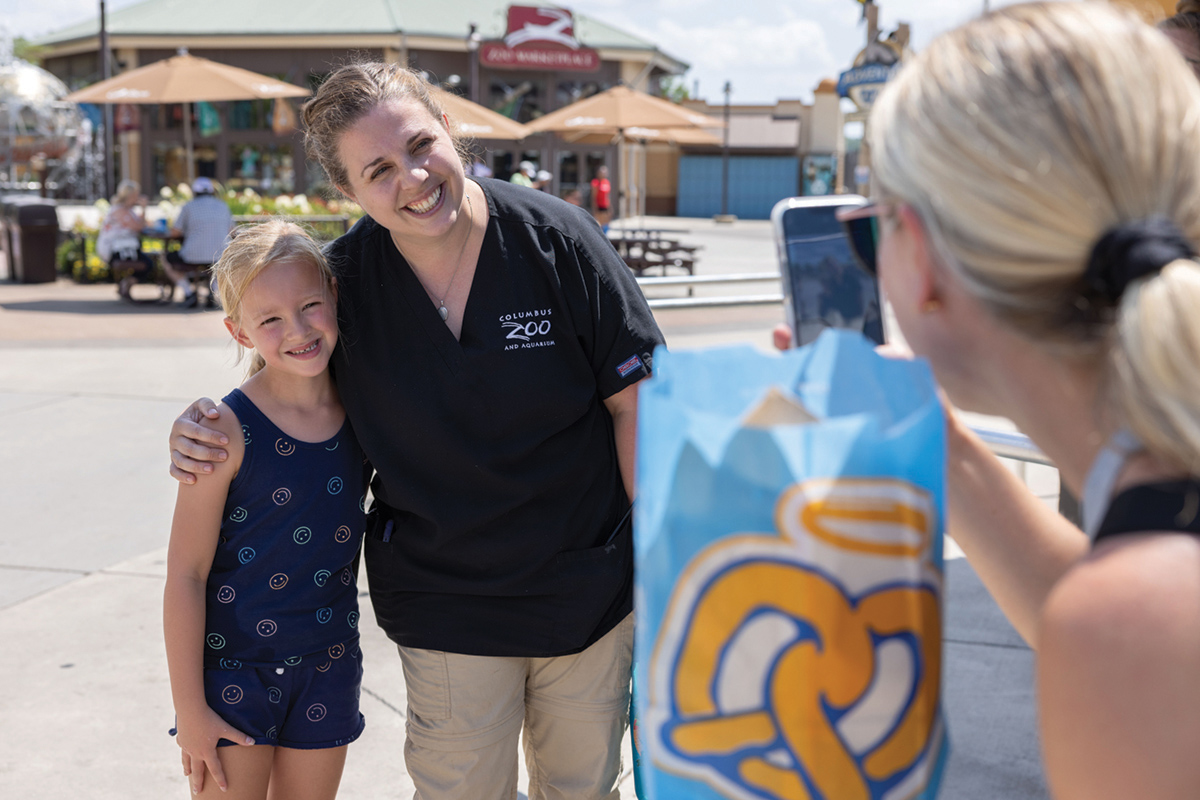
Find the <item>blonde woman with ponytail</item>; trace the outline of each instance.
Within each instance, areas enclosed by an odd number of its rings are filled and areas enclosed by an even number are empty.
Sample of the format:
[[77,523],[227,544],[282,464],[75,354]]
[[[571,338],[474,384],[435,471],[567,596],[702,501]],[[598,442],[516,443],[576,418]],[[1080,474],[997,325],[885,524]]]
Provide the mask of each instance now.
[[362,672],[357,629],[357,558],[365,526],[366,465],[327,367],[338,337],[335,280],[316,242],[296,224],[274,220],[245,230],[232,241],[214,268],[229,331],[240,346],[255,349],[248,379],[224,399],[214,425],[228,441],[228,459],[213,465],[209,479],[179,488],[169,547],[164,607],[164,627],[179,747],[193,794],[204,796],[333,800],[340,782],[347,747],[364,729],[357,702]]
[[877,216],[878,273],[909,346],[928,360],[955,407],[1011,418],[1059,466],[1064,483],[1082,499],[1086,533],[1071,525],[1027,491],[962,423],[951,416],[949,443],[950,531],[1015,627],[1037,651],[1041,737],[1049,785],[1058,800],[1200,797],[1200,469],[1200,197],[1200,86],[1165,36],[1123,12],[1099,3],[1048,3],[1007,7],[937,39],[888,86],[874,109],[870,132],[878,199],[857,216]]

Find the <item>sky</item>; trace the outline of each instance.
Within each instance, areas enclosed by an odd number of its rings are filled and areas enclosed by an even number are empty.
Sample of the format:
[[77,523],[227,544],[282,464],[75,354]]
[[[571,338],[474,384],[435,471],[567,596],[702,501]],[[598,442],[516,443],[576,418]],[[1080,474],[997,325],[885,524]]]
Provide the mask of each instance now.
[[[599,0],[560,0],[561,5],[655,42],[663,52],[692,65],[684,77],[687,88],[713,103],[723,102],[722,87],[729,80],[732,104],[772,103],[778,99],[811,100],[813,90],[822,78],[833,77],[846,68],[865,43],[865,23],[860,22],[861,7],[852,0]],[[880,25],[887,32],[902,21],[911,24],[913,45],[918,49],[935,36],[979,14],[985,0],[880,0]],[[0,0],[0,25],[6,26],[10,35],[31,38],[74,24],[98,13],[99,0]],[[107,0],[108,9],[118,9],[140,0]],[[991,0],[991,8],[1010,4],[1016,0]],[[517,4],[534,4],[528,0],[517,0]]]

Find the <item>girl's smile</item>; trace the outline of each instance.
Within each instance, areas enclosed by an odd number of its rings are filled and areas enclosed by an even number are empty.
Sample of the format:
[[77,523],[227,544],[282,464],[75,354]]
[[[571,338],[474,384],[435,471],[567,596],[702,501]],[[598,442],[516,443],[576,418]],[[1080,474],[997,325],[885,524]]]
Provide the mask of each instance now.
[[242,300],[238,321],[226,318],[225,322],[234,338],[244,346],[254,348],[270,368],[302,377],[314,377],[324,373],[337,340],[336,311],[336,294],[312,265],[298,261],[283,261],[267,265],[251,283]]

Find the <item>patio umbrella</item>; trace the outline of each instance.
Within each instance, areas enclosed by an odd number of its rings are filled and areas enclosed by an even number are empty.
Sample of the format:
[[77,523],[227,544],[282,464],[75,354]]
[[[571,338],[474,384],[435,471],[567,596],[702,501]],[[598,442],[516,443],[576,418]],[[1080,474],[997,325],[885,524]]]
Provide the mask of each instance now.
[[184,107],[184,135],[189,184],[194,178],[194,161],[191,137],[190,104],[194,102],[265,99],[306,96],[310,94],[309,90],[264,75],[190,55],[183,48],[177,56],[136,68],[68,95],[65,100],[78,103],[114,103],[157,104],[182,103]]
[[704,115],[695,113],[671,102],[625,86],[616,86],[549,113],[527,124],[530,133],[549,131],[560,133],[576,131],[619,133],[631,128],[651,129],[692,127],[696,128],[719,127],[719,123]]
[[[525,126],[530,133],[552,131],[569,141],[599,141],[606,137],[617,144],[622,160],[621,168],[622,180],[628,182],[635,195],[633,206],[641,214],[644,209],[644,157],[637,182],[629,178],[633,153],[626,150],[625,142],[672,141],[679,143],[717,143],[716,138],[701,129],[723,126],[720,122],[704,115],[693,112],[674,103],[625,86],[616,86],[542,116]],[[628,213],[629,202],[627,195],[622,203]],[[676,130],[683,134],[671,134]]]
[[441,105],[450,121],[452,128],[460,135],[474,139],[515,140],[525,139],[528,134],[525,125],[472,101],[430,84],[429,90],[435,101]]

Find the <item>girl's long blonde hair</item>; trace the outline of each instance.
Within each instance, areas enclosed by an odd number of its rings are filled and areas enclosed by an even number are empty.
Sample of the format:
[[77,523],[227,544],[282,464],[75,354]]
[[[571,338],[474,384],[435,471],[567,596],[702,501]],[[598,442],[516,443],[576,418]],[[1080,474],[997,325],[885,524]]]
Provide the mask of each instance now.
[[1194,246],[1200,239],[1200,84],[1165,36],[1128,13],[1097,2],[1009,6],[940,37],[904,68],[882,94],[872,114],[870,137],[876,179],[883,194],[913,206],[928,227],[941,268],[952,272],[997,317],[1042,347],[1099,365],[1107,381],[1102,410],[1117,424],[1130,427],[1153,453],[1190,472],[1200,472],[1200,263],[1178,259],[1157,273],[1131,283],[1115,306],[1096,308],[1080,302],[1082,274],[1097,240],[1116,227],[1160,216],[1170,218]]
[[[235,324],[240,322],[241,302],[251,283],[270,264],[282,261],[307,263],[316,269],[328,287],[333,287],[335,275],[320,246],[305,228],[283,219],[273,219],[266,222],[238,229],[212,270],[221,304],[227,315]],[[252,356],[246,377],[254,375],[266,364],[256,351]],[[239,346],[239,359],[243,349]]]

